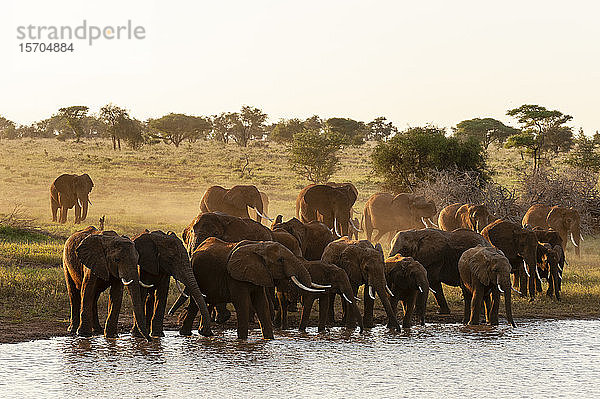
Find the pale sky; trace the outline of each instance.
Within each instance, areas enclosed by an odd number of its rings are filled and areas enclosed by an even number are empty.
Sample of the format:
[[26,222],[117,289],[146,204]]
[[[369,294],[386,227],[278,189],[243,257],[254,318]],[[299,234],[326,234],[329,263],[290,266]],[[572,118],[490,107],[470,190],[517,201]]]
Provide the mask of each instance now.
[[[383,114],[400,128],[431,123],[449,128],[465,118],[492,117],[517,125],[504,112],[525,103],[539,104],[574,116],[573,127],[583,127],[588,135],[600,128],[599,96],[600,89],[600,3],[592,1],[405,1],[286,1],[282,0],[208,1],[104,1],[21,0],[2,3],[0,11],[0,115],[24,124],[48,117],[64,105],[89,105],[93,112],[110,101],[129,110],[140,119],[172,112],[205,115],[238,110],[244,103],[262,108],[274,123],[280,117],[337,116],[369,121]],[[86,42],[74,41],[74,53],[20,53],[17,25],[81,25],[83,20],[102,27],[126,24],[128,19],[146,29],[145,40],[101,40],[88,47]]]

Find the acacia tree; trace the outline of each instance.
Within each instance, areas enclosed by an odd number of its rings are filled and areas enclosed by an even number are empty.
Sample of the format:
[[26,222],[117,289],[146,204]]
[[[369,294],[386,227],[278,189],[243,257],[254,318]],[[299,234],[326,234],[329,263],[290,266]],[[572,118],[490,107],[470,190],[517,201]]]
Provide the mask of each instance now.
[[234,129],[236,128],[239,119],[237,113],[227,112],[222,112],[221,114],[212,116],[212,137],[215,139],[224,143],[228,143],[230,138],[233,136]]
[[69,128],[71,129],[73,134],[76,139],[76,142],[80,142],[81,138],[84,133],[84,125],[83,121],[87,114],[89,109],[87,106],[72,106],[68,107],[64,107],[59,109],[58,115],[65,120]]
[[369,140],[384,141],[390,137],[398,132],[398,129],[394,126],[392,122],[388,122],[386,118],[382,116],[376,118],[372,121],[367,124],[369,130],[366,138]]
[[295,134],[287,149],[288,153],[288,159],[292,169],[296,173],[314,183],[322,183],[327,181],[339,167],[339,159],[337,155],[345,139],[335,132],[323,132],[316,130],[305,130]]
[[510,136],[521,132],[517,129],[506,125],[500,121],[492,118],[473,118],[475,119],[465,120],[458,123],[454,131],[455,136],[462,139],[473,138],[480,142],[487,151],[490,144],[493,143],[502,144]]
[[259,108],[248,106],[242,106],[240,113],[236,113],[238,119],[232,130],[232,138],[240,145],[246,147],[250,140],[261,137],[264,135],[265,122],[267,118],[267,114],[263,113]]
[[[560,148],[570,147],[570,144],[565,144],[565,141],[572,143],[572,132],[569,136],[570,128],[564,125],[572,119],[572,116],[564,114],[557,110],[549,110],[542,106],[529,104],[525,104],[517,108],[513,109],[507,111],[507,115],[515,117],[522,126],[523,133],[529,135],[533,142],[529,139],[525,140],[525,136],[511,140],[507,140],[507,147],[524,147],[528,148],[533,160],[533,169],[537,170],[543,153],[553,148],[553,144]],[[551,141],[554,136],[559,137],[561,144]],[[520,145],[521,141],[524,145]]]
[[129,119],[129,113],[123,108],[121,108],[111,103],[110,103],[100,108],[100,117],[104,122],[106,124],[108,133],[112,140],[113,146],[113,150],[117,150],[117,143],[119,151],[121,148],[121,139],[123,136],[123,124],[125,120]]
[[364,122],[362,122],[347,118],[339,118],[329,118],[325,123],[328,130],[339,135],[340,137],[344,138],[345,144],[360,145],[364,143],[364,140],[368,133],[368,129]]
[[172,143],[178,148],[182,141],[192,136],[196,136],[203,132],[208,131],[208,123],[205,118],[179,114],[171,113],[158,119],[152,119],[148,122],[150,127],[154,130],[151,135],[156,138],[163,141],[168,144]]

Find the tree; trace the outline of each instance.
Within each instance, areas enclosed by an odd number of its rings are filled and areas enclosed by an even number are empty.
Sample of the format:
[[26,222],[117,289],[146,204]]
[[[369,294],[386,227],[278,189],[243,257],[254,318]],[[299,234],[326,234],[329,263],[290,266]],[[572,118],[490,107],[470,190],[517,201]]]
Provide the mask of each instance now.
[[59,109],[58,115],[65,120],[68,126],[71,130],[76,140],[76,142],[80,142],[81,138],[84,134],[84,128],[83,121],[88,112],[89,108],[86,106],[71,106],[69,107],[64,107]]
[[371,155],[372,164],[375,173],[383,177],[386,186],[393,191],[411,190],[419,180],[429,180],[435,171],[446,170],[473,171],[478,172],[483,179],[485,175],[485,166],[484,149],[480,143],[474,139],[460,140],[455,137],[446,137],[444,129],[432,126],[410,128],[394,136],[387,142],[379,143]]
[[16,138],[16,126],[14,122],[5,118],[0,116],[0,138],[2,138],[11,139]]
[[295,134],[302,132],[304,129],[304,123],[300,119],[294,118],[288,120],[282,119],[274,126],[269,135],[269,139],[279,143],[286,142],[290,142]]
[[121,148],[121,138],[124,138],[123,133],[123,126],[121,125],[125,120],[129,119],[128,111],[113,104],[109,103],[100,109],[100,117],[106,125],[106,129],[112,140],[113,146],[113,150],[116,150],[118,145],[119,151]]
[[352,119],[344,118],[330,118],[325,123],[327,129],[332,132],[337,134],[345,140],[344,144],[348,144],[359,145],[363,144],[368,132],[368,129],[364,122],[360,122]]
[[238,120],[232,131],[232,138],[240,145],[246,147],[249,141],[264,136],[264,124],[267,118],[267,114],[264,113],[258,108],[247,106],[243,106],[239,114],[237,114]]
[[520,133],[518,129],[506,125],[500,121],[492,118],[473,118],[475,119],[465,120],[457,124],[454,134],[457,137],[463,139],[473,138],[480,142],[486,150],[491,143],[503,144],[509,136]]
[[158,119],[149,119],[149,125],[153,130],[152,136],[163,141],[168,144],[172,143],[178,148],[182,141],[192,136],[196,136],[207,129],[207,122],[205,118],[179,114],[171,113]]
[[578,135],[575,139],[575,147],[568,157],[565,161],[568,165],[578,168],[591,171],[595,173],[600,172],[600,154],[598,150],[600,147],[600,135],[597,131],[593,137],[587,137],[581,128]]
[[[561,148],[565,147],[565,136],[568,136],[567,129],[570,133],[570,128],[563,125],[572,120],[572,116],[564,114],[557,110],[549,110],[542,106],[529,104],[525,104],[517,108],[513,109],[507,111],[507,115],[515,117],[522,126],[523,132],[532,135],[534,142],[528,148],[532,156],[534,162],[533,169],[537,170],[541,157],[543,153],[554,148]],[[517,144],[520,140],[514,140]],[[567,137],[566,142],[569,141]]]
[[383,141],[387,139],[391,136],[397,134],[398,130],[393,124],[392,122],[387,122],[387,119],[382,116],[376,118],[372,121],[367,124],[369,130],[366,137],[368,140]]
[[339,167],[339,159],[337,155],[345,139],[336,133],[332,132],[323,132],[316,130],[305,130],[294,135],[292,141],[287,149],[292,170],[302,177],[303,177],[314,183],[322,183],[327,181]]
[[212,134],[213,138],[224,143],[228,143],[233,134],[235,128],[236,128],[239,118],[237,113],[224,112],[217,116],[216,115],[212,117]]
[[[534,151],[536,151],[536,138],[531,132],[527,131],[528,132],[524,132],[510,136],[506,141],[504,147],[507,148],[517,148],[521,150],[521,158],[523,161],[523,148],[529,153],[534,154]],[[535,160],[537,156],[532,155]]]

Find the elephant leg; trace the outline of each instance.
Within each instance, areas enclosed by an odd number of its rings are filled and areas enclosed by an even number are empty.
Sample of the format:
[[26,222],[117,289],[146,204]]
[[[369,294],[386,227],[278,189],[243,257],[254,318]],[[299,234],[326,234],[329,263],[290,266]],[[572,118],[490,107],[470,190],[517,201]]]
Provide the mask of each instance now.
[[78,335],[87,337],[92,336],[92,324],[93,302],[96,296],[96,277],[94,277],[90,274],[85,275],[82,282],[80,314],[80,323],[77,332]]
[[[315,298],[314,295],[306,293],[302,295],[301,299],[302,303],[301,319],[300,321],[299,330],[305,332],[309,322],[311,312]],[[319,299],[319,312],[321,313],[322,302]],[[321,323],[321,319],[319,319],[319,323]]]
[[[154,305],[150,328],[151,336],[158,337],[164,337],[164,331],[163,323],[169,289],[170,280],[170,276],[166,275],[160,282],[154,293]],[[146,315],[146,319],[149,320],[149,315]]]
[[397,307],[400,300],[398,296],[396,294],[394,297],[390,297],[389,299],[390,301],[390,305],[394,314],[397,315]]
[[92,313],[93,331],[94,335],[99,334],[103,334],[104,331],[100,324],[99,320],[98,305],[98,301],[101,294],[101,291],[97,288],[94,300],[92,304]]
[[[251,294],[251,300],[257,316],[259,320],[259,322],[263,337],[263,339],[274,339],[273,327],[270,316],[268,303],[264,288],[260,287],[262,288],[254,290]],[[238,332],[239,335],[239,329]]]
[[287,312],[287,306],[288,306],[286,293],[281,291],[277,291],[277,296],[280,308],[280,328],[285,331],[288,327]]
[[528,279],[527,275],[523,272],[521,272],[520,275],[519,282],[519,286],[520,296],[523,297],[527,297],[527,293]]
[[347,304],[345,300],[341,300],[342,312],[342,318],[341,322],[344,326],[345,325],[348,323],[349,313]]
[[118,319],[122,302],[123,286],[119,283],[115,284],[112,284],[110,288],[109,298],[108,315],[105,326],[105,337],[118,337]]
[[64,206],[62,206],[60,210],[60,223],[66,223],[67,220],[68,208]]
[[492,300],[491,306],[491,310],[488,314],[488,321],[490,325],[498,325],[499,323],[498,316],[500,301],[500,293],[494,290],[491,294]]
[[[250,303],[250,298],[244,298],[242,293],[236,293],[235,296],[232,292],[232,298],[234,306],[236,312],[237,322],[237,337],[242,340],[246,340],[248,336],[249,323]],[[247,292],[245,296],[248,296]]]
[[374,328],[373,314],[374,304],[374,300],[369,296],[368,291],[368,287],[365,283],[363,291],[364,304],[363,313],[363,323],[365,328]]
[[484,293],[483,298],[484,305],[483,307],[483,311],[485,318],[486,322],[490,323],[490,318],[492,306],[492,300],[489,295],[485,295]]
[[[318,332],[324,332],[326,327],[326,322],[328,318],[328,314],[330,310],[329,304],[330,296],[326,294],[323,294],[318,296],[319,306],[319,315],[318,328]],[[313,299],[314,301],[314,296]]]
[[57,222],[57,214],[60,206],[59,205],[57,201],[52,197],[51,198],[51,204],[52,220],[53,222]]
[[403,320],[403,328],[407,328],[410,329],[412,325],[412,320],[414,312],[415,307],[416,305],[417,293],[415,292],[404,302],[405,304],[405,310]]
[[215,322],[219,324],[223,324],[228,321],[231,316],[231,312],[227,309],[227,304],[225,303],[221,303],[223,304],[218,304],[214,306],[215,312],[216,312],[216,316],[214,319]]
[[530,302],[534,300],[536,293],[536,282],[537,278],[536,276],[535,269],[534,269],[530,271],[530,276],[528,279]]
[[[140,287],[140,291],[141,301],[144,306],[144,313],[146,320],[146,325],[147,331],[149,331],[150,325],[149,321],[152,317],[154,305],[154,291],[143,287]],[[138,337],[142,337],[141,332],[137,324],[137,320],[135,320],[135,314],[134,317],[134,323],[131,330],[131,335]]]
[[334,307],[335,303],[335,294],[331,293],[333,294],[328,294],[329,296],[328,304],[329,308],[328,317],[327,323],[330,325],[334,325],[335,323],[335,311]]
[[483,295],[480,288],[476,288],[473,294],[471,306],[471,313],[469,323],[469,325],[479,325],[479,319],[481,311],[483,299]]
[[292,291],[287,293],[286,295],[287,301],[287,311],[290,312],[297,312],[298,310],[297,306],[298,298],[298,294],[296,290],[292,290]]
[[191,332],[194,320],[197,314],[199,309],[194,299],[190,299],[189,303],[186,309],[185,316],[181,327],[179,331],[179,335],[189,336],[193,334]]
[[80,320],[81,293],[76,287],[75,284],[68,274],[68,270],[64,269],[66,280],[67,290],[70,302],[70,323],[67,330],[70,334],[75,334],[79,326]]
[[450,314],[449,306],[446,300],[443,291],[442,284],[439,280],[430,282],[430,287],[435,291],[434,295],[438,304],[440,308],[438,314]]
[[549,272],[548,279],[548,287],[546,293],[546,294],[548,297],[552,297],[553,296],[554,286],[554,274],[553,274]]
[[464,287],[461,287],[463,295],[464,305],[464,309],[463,324],[468,324],[470,319],[471,312],[472,294],[469,290]]

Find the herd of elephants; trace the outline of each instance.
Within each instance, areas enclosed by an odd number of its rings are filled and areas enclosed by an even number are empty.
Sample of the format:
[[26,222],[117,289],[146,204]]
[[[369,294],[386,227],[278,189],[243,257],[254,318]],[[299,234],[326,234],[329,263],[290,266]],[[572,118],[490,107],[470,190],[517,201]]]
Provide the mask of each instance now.
[[[296,198],[296,217],[284,222],[280,214],[273,220],[268,217],[268,197],[252,185],[237,185],[230,189],[214,186],[207,189],[200,202],[200,212],[184,230],[181,239],[174,233],[146,230],[131,239],[103,228],[103,218],[99,228],[90,226],[71,235],[64,245],[63,264],[71,311],[69,332],[83,336],[103,334],[108,337],[116,336],[123,289],[127,287],[133,304],[134,322],[132,333],[147,338],[162,336],[170,280],[172,276],[181,294],[170,310],[170,315],[187,303],[181,317],[180,335],[191,335],[196,315],[200,311],[199,334],[211,337],[211,323],[224,323],[231,316],[226,304],[232,303],[236,313],[238,338],[247,339],[249,322],[257,316],[264,339],[274,338],[273,327],[288,328],[287,312],[302,304],[299,328],[303,332],[309,324],[312,305],[318,300],[318,330],[322,331],[335,320],[334,304],[337,294],[340,298],[343,312],[342,324],[350,328],[369,328],[374,326],[373,308],[376,294],[386,311],[388,328],[401,330],[397,315],[398,301],[403,307],[402,328],[410,328],[414,318],[423,326],[428,293],[433,292],[441,314],[450,314],[441,283],[461,288],[464,298],[464,324],[478,324],[482,313],[487,323],[497,326],[500,297],[504,298],[506,320],[514,327],[511,303],[511,291],[532,299],[542,288],[542,278],[548,281],[547,295],[560,300],[561,283],[565,262],[565,247],[570,236],[578,256],[581,239],[579,213],[574,209],[542,204],[532,206],[524,216],[521,225],[493,217],[484,204],[452,204],[438,211],[435,203],[415,194],[374,193],[366,202],[360,221],[352,215],[358,192],[352,183],[311,184],[302,189]],[[57,178],[50,187],[53,220],[64,223],[69,209],[75,207],[75,223],[85,221],[93,182],[89,175],[63,175]],[[98,296],[110,287],[108,316],[104,328],[100,325],[97,306]],[[391,249],[387,259],[379,241],[387,233],[390,237]],[[360,286],[363,286],[362,315],[358,305]],[[358,240],[358,231],[364,231],[367,239]]]

